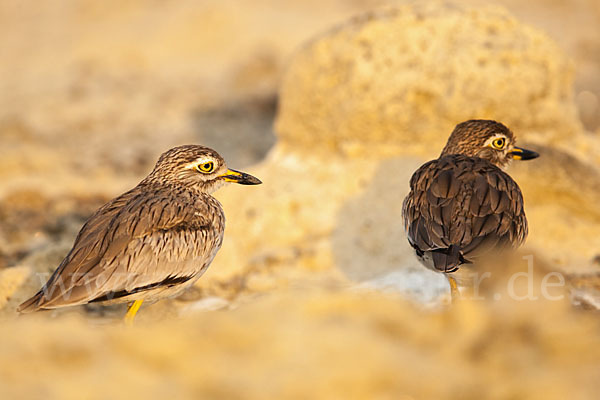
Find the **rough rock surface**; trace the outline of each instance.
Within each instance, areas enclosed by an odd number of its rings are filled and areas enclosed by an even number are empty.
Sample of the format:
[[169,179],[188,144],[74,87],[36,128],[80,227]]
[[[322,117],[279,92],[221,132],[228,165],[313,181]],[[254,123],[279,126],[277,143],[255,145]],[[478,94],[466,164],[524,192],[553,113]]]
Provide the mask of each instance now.
[[[289,66],[282,83],[276,129],[279,141],[269,157],[254,170],[266,184],[245,200],[228,191],[223,194],[223,203],[241,219],[243,215],[257,215],[250,229],[245,225],[231,226],[225,246],[238,252],[224,251],[207,277],[225,277],[240,268],[248,257],[277,257],[272,245],[295,250],[295,262],[318,257],[321,267],[331,262],[352,282],[380,279],[399,270],[406,274],[397,279],[411,279],[416,262],[406,243],[400,220],[401,201],[407,192],[410,175],[420,164],[438,155],[454,125],[468,118],[495,118],[509,125],[521,142],[541,151],[542,157],[529,163],[514,163],[509,172],[515,176],[524,193],[531,231],[527,249],[554,263],[556,268],[573,273],[598,272],[593,258],[598,254],[600,225],[596,204],[600,201],[600,141],[583,132],[576,117],[568,61],[554,43],[542,33],[521,24],[498,9],[473,9],[438,3],[415,3],[358,17],[318,37],[299,50]],[[435,61],[440,57],[448,61],[444,66]]]
[[282,141],[292,146],[325,148],[364,156],[405,152],[433,155],[439,151],[435,143],[442,143],[457,122],[473,118],[486,118],[500,120],[512,127],[524,139],[540,135],[546,143],[568,142],[581,129],[573,99],[571,66],[557,46],[542,33],[520,23],[504,11],[495,8],[469,9],[446,3],[428,2],[416,2],[371,13],[353,20],[315,39],[299,51],[283,79],[281,90],[281,105],[276,127]]

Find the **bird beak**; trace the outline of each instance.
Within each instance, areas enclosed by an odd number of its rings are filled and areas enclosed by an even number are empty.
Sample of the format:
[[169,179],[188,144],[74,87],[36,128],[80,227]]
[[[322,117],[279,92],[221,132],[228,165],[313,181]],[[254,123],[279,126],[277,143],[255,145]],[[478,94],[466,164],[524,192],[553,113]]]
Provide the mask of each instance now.
[[539,155],[537,152],[517,147],[514,147],[508,154],[512,159],[519,160],[528,160],[537,158]]
[[259,179],[253,176],[246,173],[230,169],[228,169],[226,173],[220,176],[227,182],[232,182],[245,185],[256,185],[263,183]]

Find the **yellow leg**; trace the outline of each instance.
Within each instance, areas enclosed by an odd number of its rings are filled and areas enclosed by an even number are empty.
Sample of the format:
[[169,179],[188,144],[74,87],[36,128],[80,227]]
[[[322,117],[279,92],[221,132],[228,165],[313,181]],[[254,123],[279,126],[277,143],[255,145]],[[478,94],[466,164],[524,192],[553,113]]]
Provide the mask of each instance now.
[[446,275],[447,278],[450,285],[452,303],[454,303],[460,299],[460,294],[457,283],[454,277],[450,276],[451,275]]
[[136,314],[141,306],[143,302],[143,300],[135,300],[129,307],[124,319],[126,324],[130,325],[132,324]]

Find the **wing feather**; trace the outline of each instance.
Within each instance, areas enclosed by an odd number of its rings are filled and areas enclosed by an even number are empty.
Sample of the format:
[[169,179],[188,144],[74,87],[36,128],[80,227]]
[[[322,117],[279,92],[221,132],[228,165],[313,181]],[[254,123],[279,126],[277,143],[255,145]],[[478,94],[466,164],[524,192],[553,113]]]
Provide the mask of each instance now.
[[[133,291],[146,286],[151,286],[172,278],[182,278],[197,273],[208,265],[221,244],[222,229],[212,229],[208,207],[205,202],[183,202],[181,193],[175,194],[170,190],[157,190],[149,193],[138,186],[108,203],[91,216],[82,228],[76,239],[72,249],[42,289],[31,299],[23,304],[19,311],[27,312],[42,308],[52,308],[64,305],[87,303],[97,298],[110,297],[111,293]],[[187,233],[201,231],[200,239],[204,241],[198,246],[185,246]],[[180,246],[167,246],[169,240]]]
[[409,242],[419,252],[437,252],[448,249],[447,254],[454,252],[454,246],[458,247],[461,257],[477,257],[494,247],[506,245],[516,247],[522,244],[527,234],[527,223],[522,205],[522,194],[516,182],[501,170],[485,160],[461,155],[449,155],[425,164],[415,172],[410,181],[411,190],[403,204],[403,216]]

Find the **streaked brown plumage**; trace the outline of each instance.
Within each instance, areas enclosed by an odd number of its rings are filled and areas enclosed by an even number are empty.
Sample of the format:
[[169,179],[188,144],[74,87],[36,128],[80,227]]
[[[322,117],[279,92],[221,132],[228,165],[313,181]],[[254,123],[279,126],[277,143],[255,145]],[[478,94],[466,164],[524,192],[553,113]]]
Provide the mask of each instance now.
[[426,163],[415,172],[410,181],[410,192],[403,202],[403,219],[409,242],[424,265],[439,272],[454,273],[460,265],[476,262],[478,258],[488,253],[490,249],[498,249],[504,247],[518,247],[525,241],[528,231],[521,192],[516,182],[500,168],[507,166],[511,159],[530,159],[538,157],[537,153],[514,146],[515,138],[510,130],[498,122],[486,120],[470,120],[460,124],[455,128],[439,158]]
[[76,239],[72,249],[42,289],[34,296],[19,306],[18,311],[27,312],[95,302],[111,303],[158,299],[178,294],[197,280],[207,268],[221,246],[224,231],[225,219],[221,204],[209,194],[227,182],[246,184],[260,184],[259,180],[247,174],[228,169],[222,157],[212,149],[196,145],[187,145],[174,148],[162,154],[152,172],[133,189],[112,200],[94,213],[83,226]]

